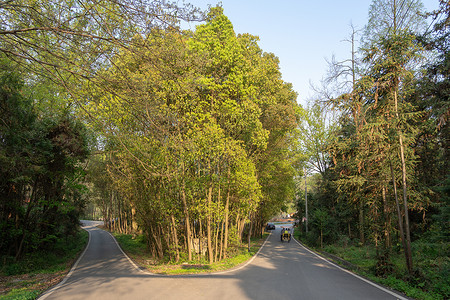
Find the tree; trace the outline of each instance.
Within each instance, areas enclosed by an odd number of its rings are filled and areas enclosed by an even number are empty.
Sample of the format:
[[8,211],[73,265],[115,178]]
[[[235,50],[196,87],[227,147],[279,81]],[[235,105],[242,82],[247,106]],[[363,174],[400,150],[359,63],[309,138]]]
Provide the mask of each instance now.
[[[341,178],[336,181],[341,191],[348,193],[354,198],[366,198],[366,204],[370,206],[372,216],[380,221],[379,207],[383,206],[385,245],[389,245],[390,211],[386,196],[387,178],[391,177],[396,200],[399,196],[396,189],[397,181],[393,168],[398,165],[401,169],[403,205],[403,212],[405,216],[405,224],[398,204],[397,208],[400,232],[404,229],[404,248],[409,272],[412,273],[407,195],[407,160],[404,147],[414,140],[415,134],[407,124],[416,117],[410,113],[414,110],[406,103],[411,94],[413,69],[409,66],[417,59],[419,51],[412,37],[405,32],[417,30],[423,26],[423,21],[418,14],[422,8],[420,1],[373,1],[369,13],[369,21],[363,36],[363,41],[367,49],[364,59],[366,71],[357,81],[353,78],[351,92],[342,95],[331,102],[348,110],[348,115],[343,115],[344,126],[345,131],[331,149],[336,163],[338,157]],[[362,229],[364,203],[360,201],[360,234],[362,242],[364,237]],[[383,205],[378,204],[376,194],[381,195]],[[371,199],[367,199],[368,191],[374,193]],[[392,172],[385,166],[390,164]],[[399,163],[396,158],[397,153],[400,158]],[[409,163],[413,160],[410,156]],[[406,138],[409,142],[405,143]]]
[[84,175],[80,165],[88,155],[87,136],[84,126],[67,114],[56,116],[52,119],[40,116],[33,108],[32,99],[23,97],[30,94],[28,88],[13,70],[16,65],[4,58],[0,58],[1,102],[2,120],[0,128],[1,143],[0,148],[1,173],[0,194],[0,222],[2,237],[0,247],[1,253],[7,256],[14,256],[17,261],[26,253],[30,253],[37,249],[51,249],[56,239],[76,233],[78,218],[84,205],[82,180]]
[[[405,114],[411,109],[408,104],[404,99],[411,95],[410,89],[413,76],[413,72],[408,67],[409,63],[419,60],[419,52],[420,48],[414,43],[413,36],[406,34],[395,34],[385,39],[381,39],[380,47],[381,49],[380,56],[374,57],[374,71],[378,73],[379,79],[376,84],[380,92],[377,96],[382,96],[386,97],[389,113],[393,122],[387,129],[390,131],[391,146],[393,146],[400,158],[401,179],[403,202],[404,223],[405,229],[404,237],[405,255],[409,272],[412,273],[412,262],[410,229],[408,212],[407,163],[407,159],[406,155],[409,155],[409,161],[413,159],[412,154],[406,153],[407,147],[415,137],[415,132],[408,125],[407,117],[411,118],[411,114]],[[395,192],[395,180],[393,174],[392,177]],[[399,219],[400,225],[400,213],[399,208],[397,208]],[[411,139],[406,143],[406,139]]]
[[325,171],[329,166],[329,160],[327,148],[330,143],[333,136],[334,122],[328,115],[326,110],[319,102],[315,102],[310,108],[306,109],[305,120],[299,125],[300,134],[300,138],[303,150],[305,154],[309,159],[308,164],[308,169],[318,172],[323,175]]
[[365,203],[362,188],[366,180],[362,175],[364,162],[367,153],[364,150],[361,133],[364,122],[364,102],[363,95],[368,83],[360,80],[364,73],[362,62],[356,43],[358,32],[352,25],[350,37],[344,40],[351,44],[351,58],[341,61],[337,61],[333,58],[329,64],[330,70],[324,82],[327,86],[331,85],[336,86],[338,95],[327,97],[325,101],[327,105],[338,112],[342,126],[341,133],[335,133],[335,135],[343,134],[343,137],[336,136],[334,141],[329,143],[330,145],[329,149],[336,165],[336,159],[341,160],[342,165],[338,167],[341,176],[337,180],[338,189],[345,192],[351,205],[358,207],[359,223],[359,237],[361,244],[365,243],[364,209],[367,203]]
[[419,0],[373,0],[369,9],[369,20],[364,30],[364,34],[363,38],[366,43],[366,46],[371,43],[376,43],[378,40],[390,35],[395,35],[404,32],[419,33],[424,29],[425,25],[423,3]]
[[[298,111],[292,87],[281,80],[277,60],[273,55],[263,53],[253,36],[235,34],[231,23],[218,6],[209,12],[206,23],[198,26],[194,32],[181,32],[170,28],[154,30],[146,36],[137,37],[132,49],[122,51],[115,56],[114,68],[102,69],[100,82],[108,82],[111,93],[104,94],[104,89],[94,89],[85,110],[98,121],[91,123],[102,130],[108,142],[107,151],[111,161],[109,171],[114,186],[120,195],[128,199],[130,207],[136,211],[136,220],[156,258],[167,256],[178,261],[181,252],[187,252],[188,259],[200,259],[205,255],[210,263],[225,258],[231,246],[237,246],[243,239],[259,233],[268,216],[266,212],[273,209],[270,203],[287,201],[291,196],[292,173],[290,147],[294,137]],[[261,201],[265,196],[269,201]]]
[[414,146],[418,161],[416,173],[420,187],[421,196],[431,202],[427,215],[426,221],[421,227],[422,234],[429,230],[440,237],[438,231],[433,230],[435,222],[445,217],[448,205],[447,201],[449,160],[449,130],[448,123],[449,111],[450,83],[448,71],[449,61],[449,46],[450,24],[449,20],[450,10],[450,4],[445,1],[440,1],[439,9],[427,15],[432,18],[432,26],[429,26],[427,31],[418,37],[419,41],[429,54],[423,72],[417,79],[418,88],[411,101],[422,113],[421,118],[414,124],[419,130],[418,137]]
[[323,209],[317,208],[313,213],[313,223],[316,225],[320,232],[320,247],[323,248],[323,238],[324,232],[327,228],[328,223],[327,225],[329,219],[327,211]]
[[70,84],[74,77],[79,80],[89,80],[97,76],[97,72],[103,68],[110,65],[116,53],[133,45],[135,35],[144,35],[155,28],[161,27],[165,28],[176,26],[177,20],[193,20],[198,19],[199,10],[189,5],[183,8],[161,1],[136,1],[132,0],[122,1],[104,1],[100,2],[55,0],[47,1],[32,1],[25,0],[18,2],[5,1],[0,4],[1,21],[0,40],[0,52],[22,64],[28,69],[44,77],[48,77],[69,89],[73,93],[77,93]]

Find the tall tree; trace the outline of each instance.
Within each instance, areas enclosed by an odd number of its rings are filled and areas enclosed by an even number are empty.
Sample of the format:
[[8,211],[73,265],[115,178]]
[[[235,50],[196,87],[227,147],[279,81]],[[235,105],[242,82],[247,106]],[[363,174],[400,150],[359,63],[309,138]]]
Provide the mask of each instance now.
[[407,31],[414,33],[422,32],[426,25],[425,21],[423,17],[424,13],[424,8],[422,2],[419,0],[373,0],[369,9],[369,17],[368,22],[364,30],[363,42],[367,45],[373,43],[382,38],[388,35],[395,35]]

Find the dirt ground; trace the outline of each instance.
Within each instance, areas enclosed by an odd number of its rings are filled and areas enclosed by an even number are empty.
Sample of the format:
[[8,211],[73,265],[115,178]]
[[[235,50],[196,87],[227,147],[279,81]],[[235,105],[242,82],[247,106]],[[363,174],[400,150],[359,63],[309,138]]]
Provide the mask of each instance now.
[[36,290],[42,292],[48,289],[52,286],[60,282],[68,272],[68,270],[63,270],[55,273],[45,274],[25,274],[13,276],[0,276],[0,295],[5,295],[13,289],[19,289],[26,288],[30,290]]

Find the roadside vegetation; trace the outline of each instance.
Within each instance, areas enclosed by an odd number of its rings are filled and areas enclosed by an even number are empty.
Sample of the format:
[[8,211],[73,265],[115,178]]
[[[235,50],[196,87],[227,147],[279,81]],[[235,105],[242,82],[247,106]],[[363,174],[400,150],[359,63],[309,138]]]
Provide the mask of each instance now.
[[300,127],[302,148],[309,158],[305,166],[307,175],[297,179],[298,218],[301,222],[301,239],[305,244],[318,250],[341,258],[353,265],[357,271],[376,281],[381,282],[418,299],[448,299],[450,295],[450,258],[449,211],[450,189],[449,114],[450,84],[449,69],[450,5],[448,1],[440,1],[439,9],[428,14],[428,23],[421,2],[412,0],[398,1],[374,0],[369,10],[368,24],[362,29],[350,28],[348,57],[340,60],[333,58],[330,62],[330,72],[324,76],[323,86],[318,88],[317,101],[312,101],[306,111],[306,117]]
[[[278,57],[259,48],[257,36],[237,33],[219,5],[203,12],[189,5],[177,6],[166,1],[108,1],[24,0],[18,5],[10,1],[0,4],[0,111],[0,254],[4,268],[12,268],[44,249],[50,253],[58,253],[58,241],[76,235],[79,217],[96,217],[99,213],[111,231],[144,236],[148,254],[153,260],[177,262],[184,261],[213,264],[230,258],[240,245],[250,245],[252,237],[261,236],[266,221],[294,197],[294,177],[300,154],[296,152],[298,125],[302,112],[291,84],[282,81]],[[180,23],[197,21],[196,30],[183,30]]]
[[0,269],[0,299],[4,300],[9,299],[19,299],[23,300],[34,299],[52,286],[60,282],[69,271],[75,261],[84,249],[88,241],[88,233],[83,230],[79,230],[75,235],[60,239],[55,243],[55,247],[53,251],[42,250],[26,255],[22,260],[15,262],[11,257],[9,263],[5,263],[8,259],[3,256],[3,263]]
[[[278,58],[260,48],[257,35],[237,34],[220,5],[203,12],[187,4],[180,6],[160,0],[122,1],[21,0],[0,2],[0,267],[5,276],[44,269],[62,273],[64,262],[46,266],[39,255],[43,251],[56,258],[70,252],[60,244],[77,238],[79,217],[101,217],[110,231],[116,232],[124,247],[145,265],[178,265],[175,272],[196,269],[219,270],[249,258],[244,245],[252,249],[252,238],[261,238],[266,222],[281,212],[291,212],[291,202],[295,202],[305,244],[345,257],[370,274],[399,286],[412,286],[437,297],[449,299],[450,139],[449,133],[450,99],[450,2],[441,0],[438,11],[425,12],[419,0],[372,0],[365,28],[350,28],[348,58],[330,60],[330,70],[318,88],[317,99],[302,107],[291,84],[283,81]],[[184,22],[198,22],[194,30],[182,30]],[[21,293],[20,286],[11,293]]]
[[295,235],[304,245],[328,259],[344,268],[378,283],[403,293],[409,297],[416,299],[432,300],[437,299],[447,299],[449,294],[448,265],[447,246],[442,244],[437,244],[421,241],[417,241],[413,242],[414,253],[419,254],[414,258],[417,265],[417,273],[412,277],[405,276],[407,269],[403,255],[399,249],[391,255],[392,270],[387,276],[377,276],[377,261],[376,248],[372,245],[358,245],[358,241],[341,240],[332,244],[328,244],[322,248],[315,242],[312,234],[307,234],[296,231]]
[[[155,274],[175,275],[180,274],[192,274],[218,272],[231,269],[240,265],[246,262],[256,254],[268,237],[268,233],[264,233],[261,237],[252,237],[250,243],[250,249],[248,244],[242,244],[229,250],[229,257],[220,261],[210,264],[208,260],[204,259],[200,259],[193,261],[189,261],[186,255],[180,258],[178,262],[168,260],[164,261],[159,261],[154,259],[149,252],[143,235],[136,236],[124,234],[114,233],[114,235],[121,247],[132,260],[140,266]],[[202,255],[196,254],[200,257]]]

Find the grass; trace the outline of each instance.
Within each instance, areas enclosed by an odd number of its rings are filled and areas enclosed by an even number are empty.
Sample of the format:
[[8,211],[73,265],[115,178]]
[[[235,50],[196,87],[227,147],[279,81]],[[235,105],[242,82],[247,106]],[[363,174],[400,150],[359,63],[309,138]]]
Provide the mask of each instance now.
[[329,253],[341,258],[346,261],[355,266],[361,270],[368,272],[376,263],[375,254],[375,250],[371,247],[366,246],[362,247],[354,246],[350,246],[345,248],[343,247],[339,247],[332,245],[328,245],[324,247],[323,252]]
[[0,300],[13,299],[22,300],[35,299],[43,292],[63,279],[70,269],[75,260],[86,245],[88,240],[88,233],[81,229],[76,236],[58,240],[52,252],[46,251],[40,251],[26,256],[21,260],[15,263],[11,257],[3,257],[2,261],[5,262],[0,269]]
[[[339,244],[327,245],[322,249],[315,247],[307,246],[343,267],[348,269],[373,281],[401,292],[414,299],[432,300],[449,299],[450,295],[449,267],[450,263],[448,256],[448,245],[444,244],[432,244],[425,242],[417,241],[412,244],[414,250],[413,254],[415,267],[415,272],[414,276],[409,276],[405,264],[404,256],[400,251],[392,253],[390,258],[394,268],[394,271],[386,277],[379,277],[375,276],[375,266],[377,262],[376,257],[375,247],[371,246],[361,246],[349,245],[345,247]],[[295,237],[305,243],[306,239],[300,236],[300,232],[295,232]]]
[[262,238],[252,238],[250,250],[249,252],[246,243],[238,247],[231,248],[229,252],[230,257],[214,263],[210,264],[205,260],[195,261],[189,261],[182,257],[178,263],[168,261],[160,262],[151,257],[151,255],[147,250],[143,235],[138,235],[134,239],[132,235],[113,233],[121,247],[127,254],[131,258],[139,265],[145,268],[152,273],[169,275],[194,274],[216,272],[227,270],[235,267],[249,260],[254,255],[255,255],[262,245],[267,237],[268,233],[265,233]]
[[41,293],[37,290],[33,290],[26,288],[22,288],[18,289],[12,289],[8,294],[4,296],[0,296],[0,299],[5,300],[32,300],[37,298],[37,296]]

